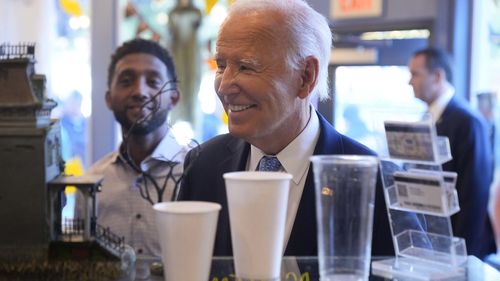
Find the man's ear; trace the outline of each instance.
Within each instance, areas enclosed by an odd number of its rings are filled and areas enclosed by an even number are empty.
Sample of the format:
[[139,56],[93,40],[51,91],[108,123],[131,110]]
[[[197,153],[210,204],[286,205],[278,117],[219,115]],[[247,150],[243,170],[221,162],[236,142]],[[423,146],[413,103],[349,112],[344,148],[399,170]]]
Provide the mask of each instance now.
[[111,95],[109,90],[107,90],[105,94],[105,101],[108,108],[109,109],[111,110]]
[[439,68],[435,70],[434,70],[433,74],[434,74],[436,81],[441,82],[443,82],[447,80],[445,71],[443,69]]
[[180,98],[180,90],[178,89],[175,90],[170,93],[171,107],[173,107],[179,102]]
[[305,58],[305,63],[301,71],[301,83],[299,93],[299,98],[305,98],[309,96],[312,92],[317,83],[319,67],[319,62],[317,58],[313,56],[309,56]]

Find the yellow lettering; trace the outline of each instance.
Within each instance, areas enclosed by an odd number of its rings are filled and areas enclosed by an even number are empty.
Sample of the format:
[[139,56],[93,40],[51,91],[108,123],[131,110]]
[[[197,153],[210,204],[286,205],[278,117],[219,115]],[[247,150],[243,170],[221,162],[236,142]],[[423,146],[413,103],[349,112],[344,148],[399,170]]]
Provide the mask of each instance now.
[[243,281],[241,277],[236,277],[236,275],[234,274],[230,274],[229,276],[230,278],[234,278],[235,281]]
[[287,281],[288,281],[290,277],[294,278],[289,280],[291,280],[298,281],[297,276],[295,272],[288,272],[287,274],[286,272],[285,279]]
[[[298,277],[296,272],[289,272],[285,274],[285,281],[310,281],[309,272],[305,272],[300,275],[300,280]],[[229,276],[219,277],[215,276],[209,281],[228,281],[232,280],[237,281],[245,281],[240,277],[238,277],[234,274],[229,274]],[[250,280],[247,281],[261,281],[263,280],[252,279]]]
[[[224,277],[220,279],[220,281],[229,281],[229,278],[228,277]],[[219,279],[218,277],[213,277],[211,281],[219,281]]]

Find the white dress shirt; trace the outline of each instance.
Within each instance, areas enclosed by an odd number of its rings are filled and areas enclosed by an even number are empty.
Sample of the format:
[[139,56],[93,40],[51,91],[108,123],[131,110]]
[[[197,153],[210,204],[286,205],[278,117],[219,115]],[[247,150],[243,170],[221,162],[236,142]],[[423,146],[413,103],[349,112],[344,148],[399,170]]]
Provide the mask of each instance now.
[[444,110],[454,94],[454,88],[450,86],[445,92],[432,103],[429,106],[428,110],[432,117],[434,121],[434,122],[438,122]]
[[[161,253],[156,226],[155,215],[150,202],[140,196],[140,188],[148,187],[154,203],[158,202],[158,195],[150,180],[146,180],[146,186],[143,176],[131,167],[119,152],[115,151],[105,156],[92,165],[87,173],[104,175],[101,192],[97,193],[97,200],[98,224],[104,227],[109,227],[112,232],[121,237],[125,237],[125,243],[133,247],[137,254],[161,256]],[[179,144],[169,131],[155,149],[152,154],[140,163],[140,169],[152,175],[159,187],[164,185],[166,176],[173,162],[178,162],[173,169],[173,175],[177,180],[182,175],[184,158],[188,148]],[[166,183],[166,187],[161,201],[170,201],[175,184],[171,178]]]
[[[309,157],[312,156],[320,133],[319,120],[314,108],[310,105],[310,117],[306,126],[300,134],[286,147],[276,155],[282,166],[282,171],[289,173],[293,176],[290,186],[285,232],[285,248],[289,240],[300,201],[310,165]],[[265,155],[261,150],[252,145],[247,165],[247,170],[252,171],[257,170],[260,159]]]

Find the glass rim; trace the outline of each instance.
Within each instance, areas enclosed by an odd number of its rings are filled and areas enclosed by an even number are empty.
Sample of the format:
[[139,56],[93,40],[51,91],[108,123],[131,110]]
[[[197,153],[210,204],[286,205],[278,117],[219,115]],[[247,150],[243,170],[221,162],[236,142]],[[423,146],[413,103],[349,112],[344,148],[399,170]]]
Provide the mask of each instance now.
[[361,155],[339,154],[332,154],[328,155],[314,155],[309,158],[312,163],[333,163],[332,162],[339,164],[362,164],[369,165],[371,164],[378,165],[380,159],[376,156],[370,155]]
[[280,180],[292,179],[294,177],[290,174],[285,172],[279,172],[259,171],[237,171],[233,172],[228,172],[223,174],[223,178],[227,180],[244,180],[242,181],[248,180],[257,181]]
[[222,208],[219,203],[204,201],[170,201],[168,202],[163,202],[157,203],[153,205],[153,209],[158,212],[164,213],[181,214],[188,214],[207,213],[211,212],[218,211]]

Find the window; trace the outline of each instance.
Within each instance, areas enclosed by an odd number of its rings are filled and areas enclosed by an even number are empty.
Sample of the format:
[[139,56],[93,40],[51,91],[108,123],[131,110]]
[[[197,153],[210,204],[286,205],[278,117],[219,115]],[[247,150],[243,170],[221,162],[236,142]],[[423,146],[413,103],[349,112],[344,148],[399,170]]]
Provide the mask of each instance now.
[[342,66],[335,68],[334,101],[334,125],[338,131],[366,145],[381,155],[386,155],[385,135],[383,125],[383,120],[416,120],[422,117],[425,110],[425,104],[414,97],[412,88],[408,83],[410,75],[406,66]]

